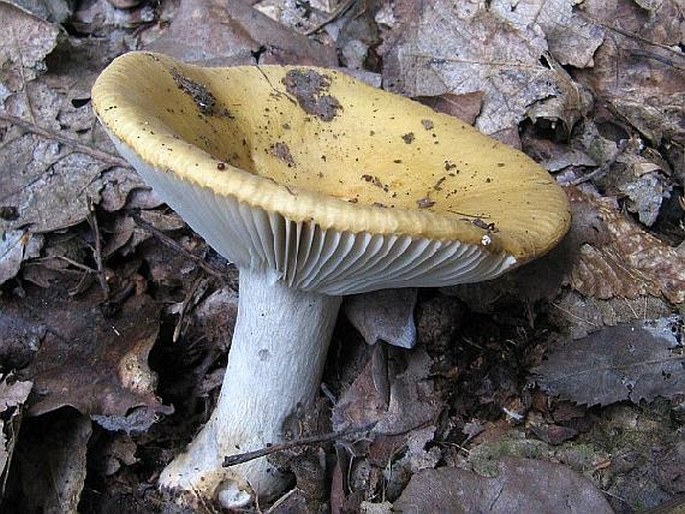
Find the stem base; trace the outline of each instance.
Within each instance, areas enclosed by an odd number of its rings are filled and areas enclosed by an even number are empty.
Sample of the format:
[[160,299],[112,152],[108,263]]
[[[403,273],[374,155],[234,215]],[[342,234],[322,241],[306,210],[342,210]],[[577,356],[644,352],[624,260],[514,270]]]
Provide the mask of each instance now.
[[210,419],[184,452],[176,457],[163,471],[159,479],[161,487],[184,491],[210,499],[218,499],[224,507],[234,508],[246,505],[256,497],[267,498],[281,492],[289,478],[272,466],[265,457],[228,468],[221,467],[225,456],[258,449],[283,440],[282,429],[284,421],[300,407],[311,405],[318,391],[328,348],[342,298],[291,289],[276,281],[273,276],[248,270],[241,271],[238,315],[230,349],[228,364],[217,406]]

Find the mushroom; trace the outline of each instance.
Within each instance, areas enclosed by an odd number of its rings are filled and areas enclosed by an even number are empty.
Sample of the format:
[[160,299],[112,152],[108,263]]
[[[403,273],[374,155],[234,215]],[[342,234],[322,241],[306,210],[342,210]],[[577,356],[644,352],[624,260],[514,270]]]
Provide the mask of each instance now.
[[288,478],[263,457],[231,468],[221,467],[224,457],[282,441],[283,421],[315,399],[342,295],[399,287],[433,287],[488,280],[548,252],[569,228],[570,212],[566,195],[542,168],[520,152],[484,136],[465,123],[397,95],[373,88],[337,71],[305,66],[253,66],[208,69],[184,64],[159,54],[132,52],[117,59],[104,70],[93,87],[92,100],[97,115],[119,151],[174,210],[216,250],[239,268],[240,278],[238,316],[221,393],[211,418],[187,448],[164,469],[159,480],[162,487],[190,492],[235,508],[258,497],[271,498],[286,486]]

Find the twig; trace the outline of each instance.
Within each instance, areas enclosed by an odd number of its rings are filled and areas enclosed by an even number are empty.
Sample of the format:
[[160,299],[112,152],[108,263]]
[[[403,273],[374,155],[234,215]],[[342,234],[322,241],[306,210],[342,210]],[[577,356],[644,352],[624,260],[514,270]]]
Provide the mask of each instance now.
[[681,56],[682,54],[679,49],[669,46],[666,44],[650,40],[634,32],[628,31],[614,25],[610,25],[602,22],[589,15],[585,14],[578,10],[577,14],[591,23],[602,27],[608,30],[622,35],[625,37],[639,41],[647,45],[654,46],[671,53],[675,56]]
[[352,427],[342,431],[315,436],[301,438],[294,440],[272,445],[261,449],[233,455],[225,456],[221,467],[229,467],[240,464],[278,452],[302,446],[335,440],[356,433],[365,432],[371,430],[377,423],[373,423],[362,427]]
[[[59,255],[55,258],[62,260],[75,267],[87,273],[97,274],[96,270],[84,264],[78,262],[66,256]],[[32,262],[39,262],[50,258],[44,258],[42,259],[36,259]]]
[[206,292],[208,285],[208,279],[206,277],[195,280],[182,303],[178,318],[172,337],[172,342],[176,343],[180,337],[186,313],[191,303],[196,304],[201,296]]
[[186,256],[193,261],[205,271],[212,276],[225,280],[226,278],[226,274],[221,272],[205,262],[203,258],[197,256],[190,252],[176,241],[141,218],[139,214],[133,212],[132,217],[135,223],[155,236],[160,242]]
[[348,0],[342,4],[332,13],[320,23],[304,32],[304,36],[309,36],[317,32],[327,25],[334,21],[341,16],[347,12],[352,6],[356,0]]
[[17,126],[28,132],[30,132],[49,139],[57,141],[71,148],[75,151],[87,155],[104,162],[119,167],[130,168],[128,162],[114,154],[96,149],[91,146],[70,138],[63,136],[56,131],[42,127],[31,122],[20,118],[4,114],[0,114],[0,121],[4,121]]
[[106,297],[108,297],[110,292],[110,288],[106,278],[102,256],[102,249],[100,231],[96,216],[94,210],[94,206],[90,197],[88,203],[89,212],[87,220],[93,232],[95,243],[93,254],[97,269],[97,274],[101,289],[102,289]]
[[585,323],[593,327],[598,327],[597,324],[589,320],[578,315],[567,309],[562,307],[556,303],[551,303],[551,305],[572,318],[582,323]]

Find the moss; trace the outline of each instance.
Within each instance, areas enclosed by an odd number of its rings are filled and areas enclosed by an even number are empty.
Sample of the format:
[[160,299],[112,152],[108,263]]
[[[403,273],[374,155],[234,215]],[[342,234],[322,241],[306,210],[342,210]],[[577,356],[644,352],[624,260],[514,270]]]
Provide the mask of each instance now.
[[469,455],[469,463],[473,471],[484,476],[496,476],[498,471],[498,461],[506,456],[535,459],[538,458],[543,458],[549,454],[549,445],[541,441],[532,439],[527,439],[523,432],[512,430],[496,441],[484,443],[472,449]]

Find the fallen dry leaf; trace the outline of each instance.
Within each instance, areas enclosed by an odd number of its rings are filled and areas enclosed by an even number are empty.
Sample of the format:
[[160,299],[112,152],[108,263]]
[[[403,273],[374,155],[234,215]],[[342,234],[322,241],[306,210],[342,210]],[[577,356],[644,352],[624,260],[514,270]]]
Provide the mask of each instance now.
[[260,63],[307,64],[326,66],[337,66],[337,56],[332,48],[326,47],[288,29],[251,7],[250,3],[239,0],[231,0],[224,2],[213,0],[182,0],[173,20],[164,34],[158,39],[147,45],[144,49],[161,52],[184,61],[217,65],[256,64],[258,54]]
[[115,434],[113,439],[107,442],[103,451],[104,462],[101,463],[103,473],[107,476],[113,475],[120,470],[122,466],[130,466],[140,461],[136,456],[138,445],[131,439],[130,435],[119,432]]
[[[551,144],[549,141],[536,139],[528,137],[526,144],[531,143],[539,147],[544,146],[544,152],[540,157],[539,164],[551,173],[555,173],[568,168],[593,168],[597,167],[597,163],[585,152],[581,150],[565,148],[555,144]],[[531,150],[529,144],[527,150]],[[537,159],[534,154],[533,157]]]
[[[674,184],[671,167],[657,151],[644,145],[644,140],[636,135],[629,136],[627,133],[619,135],[608,133],[604,127],[593,122],[586,122],[579,139],[588,157],[598,165],[591,162],[583,166],[598,167],[584,177],[577,177],[576,170],[571,169],[568,176],[571,182],[589,180],[600,187],[606,196],[614,196],[625,197],[624,204],[629,212],[638,214],[640,222],[651,227],[662,212],[661,208],[665,200],[671,197]],[[571,175],[577,178],[570,179]]]
[[[0,339],[0,362],[5,369],[19,369],[25,367],[33,357],[35,353],[40,347],[41,342],[45,335],[47,328],[39,323],[35,323],[20,316],[16,316],[16,313],[4,307],[0,309],[0,333],[3,335]],[[4,305],[1,301],[0,305]]]
[[132,5],[122,8],[116,7],[115,3],[127,3],[138,4],[139,0],[95,0],[88,2],[77,3],[77,10],[71,18],[70,23],[76,31],[83,35],[92,34],[97,37],[103,37],[103,31],[125,28],[131,29],[150,24],[156,20],[163,7],[145,3],[139,7]]
[[224,286],[212,292],[193,310],[192,319],[190,325],[196,337],[206,340],[211,347],[226,350],[232,336],[238,312],[238,295],[232,287]]
[[432,108],[437,111],[456,117],[472,125],[475,124],[477,118],[481,112],[485,94],[481,90],[476,92],[460,94],[458,95],[447,93],[437,96],[419,96],[414,99]]
[[418,340],[430,353],[440,359],[440,354],[446,351],[453,343],[456,335],[461,327],[465,312],[464,306],[459,300],[441,295],[436,296],[419,302],[416,312],[416,323]]
[[[85,219],[92,204],[98,202],[103,185],[102,173],[126,161],[97,147],[112,148],[104,143],[106,136],[102,130],[93,132],[94,116],[89,104],[89,91],[100,62],[108,61],[107,49],[89,50],[87,56],[80,56],[77,43],[69,48],[58,26],[43,21],[0,1],[0,16],[4,35],[0,42],[0,138],[3,150],[0,154],[0,209],[11,216],[0,216],[0,231],[28,229],[33,233],[48,232],[75,225]],[[51,61],[49,70],[46,59],[58,46],[62,42],[60,57]],[[114,179],[104,181],[111,188]]]
[[601,492],[588,480],[565,466],[539,460],[506,458],[499,462],[498,475],[492,478],[480,476],[472,472],[456,468],[427,469],[415,474],[400,497],[394,504],[394,509],[403,512],[483,512],[508,514],[514,512],[535,512],[612,514],[613,511]]
[[636,320],[653,319],[669,316],[673,309],[671,304],[661,297],[643,296],[631,299],[618,297],[605,300],[585,296],[575,291],[567,291],[560,297],[550,304],[554,310],[554,315],[562,319],[565,330],[572,339],[579,339],[606,326],[614,326],[620,323],[628,323]]
[[571,427],[567,427],[553,424],[541,424],[537,425],[532,425],[530,428],[531,432],[539,439],[551,445],[558,445],[566,441],[574,438],[578,434],[577,430]]
[[[527,18],[513,21],[502,14],[506,11],[489,8],[487,4],[457,3],[440,0],[435,2],[396,2],[395,16],[402,21],[393,27],[380,50],[384,58],[383,74],[386,88],[410,96],[433,96],[448,93],[458,94],[484,92],[485,96],[481,113],[475,124],[481,131],[511,144],[519,146],[517,126],[524,118],[537,116],[531,109],[540,103],[548,105],[538,116],[562,120],[569,130],[588,108],[589,103],[561,66],[554,65],[548,54],[547,41],[537,19],[539,13],[534,9],[525,11]],[[552,2],[539,2],[539,11]]]
[[658,396],[670,398],[685,391],[685,356],[680,346],[681,342],[682,319],[671,317],[652,322],[625,324],[605,328],[586,337],[569,343],[548,353],[546,361],[531,370],[540,386],[549,393],[587,406],[604,405],[626,400],[638,403],[643,400],[652,401]]
[[27,421],[22,428],[21,437],[17,450],[17,473],[24,494],[21,512],[35,512],[76,514],[86,478],[86,456],[92,431],[91,420],[86,416],[80,415],[72,410],[65,409],[42,418]]
[[[311,0],[306,4],[289,0],[255,0],[254,4],[254,8],[270,18],[304,35],[310,34],[316,32],[318,28],[325,28],[327,24],[326,20],[330,21],[331,17],[331,13],[335,8],[329,9],[324,4],[336,4],[341,3],[337,0],[331,1]],[[347,7],[350,7],[347,1]]]
[[2,417],[0,421],[0,498],[3,498],[12,459],[17,442],[17,437],[22,419],[22,409],[34,384],[29,381],[16,381],[10,376],[0,376],[0,413]]
[[43,61],[46,56],[55,48],[60,31],[58,26],[42,20],[17,7],[5,2],[0,2],[0,19],[3,29],[3,36],[0,40],[0,68],[2,72],[0,76],[0,106],[11,92],[22,91],[27,82],[32,80],[44,72],[45,68]]
[[[29,381],[14,381],[13,377],[9,376],[1,376],[2,382],[0,382],[0,413],[4,413],[9,410],[24,404],[32,388],[33,383]],[[8,378],[12,379],[8,382]]]
[[601,0],[588,0],[583,3],[582,16],[603,29],[608,36],[594,54],[594,67],[579,71],[574,75],[593,91],[597,101],[606,102],[616,118],[625,120],[647,138],[654,146],[661,144],[663,139],[678,141],[682,144],[685,139],[685,127],[682,123],[685,113],[685,97],[682,86],[685,63],[682,52],[683,37],[682,24],[682,3],[678,0],[665,0],[640,7],[637,2],[622,0],[608,3]]
[[0,197],[5,205],[17,209],[18,216],[11,220],[0,220],[0,230],[10,230],[29,225],[33,232],[50,232],[74,225],[84,220],[89,215],[91,202],[98,199],[101,186],[99,176],[105,166],[97,160],[89,156],[62,150],[57,142],[42,139],[37,136],[27,134],[10,142],[0,155],[0,173],[5,179],[0,184]]
[[67,0],[7,0],[3,2],[17,7],[23,11],[41,20],[59,23],[65,22],[71,13],[73,4]]
[[431,425],[424,428],[414,430],[406,435],[405,445],[397,448],[394,457],[402,453],[399,459],[388,459],[383,468],[383,474],[386,481],[385,488],[388,497],[395,498],[399,496],[413,475],[424,469],[435,468],[442,457],[439,446],[434,445],[427,449],[427,445],[433,441],[435,434],[436,427]]
[[[80,223],[89,215],[92,203],[97,203],[102,186],[101,173],[122,160],[79,140],[84,137],[71,130],[61,128],[59,119],[78,109],[43,81],[34,81],[25,86],[31,98],[30,109],[23,92],[14,93],[5,102],[6,114],[0,110],[0,123],[8,126],[3,142],[4,146],[0,156],[0,174],[4,177],[0,184],[0,206],[12,212],[12,216],[0,218],[0,231],[14,230],[29,226],[32,232],[50,232]],[[78,114],[92,124],[94,119],[90,109],[80,109]],[[35,116],[36,122],[28,121]]]
[[492,8],[501,16],[521,31],[529,30],[531,23],[535,23],[544,34],[550,54],[562,65],[570,65],[578,69],[592,67],[594,63],[593,58],[595,52],[605,37],[605,31],[602,26],[583,16],[577,6],[579,2],[566,0],[525,0],[516,2],[515,7],[508,1],[496,1],[492,3]]
[[[389,360],[390,377],[387,385],[382,383],[385,371],[377,369],[381,366],[376,359],[371,359],[354,382],[344,393],[333,408],[332,419],[334,431],[341,431],[353,426],[363,426],[376,422],[373,433],[390,435],[404,433],[433,421],[444,407],[444,403],[435,390],[430,369],[433,362],[429,355],[422,348],[417,348],[407,357],[398,352],[393,352],[394,357]],[[406,368],[400,372],[402,364],[406,357]]]
[[619,190],[627,196],[626,206],[629,212],[637,213],[640,222],[647,226],[652,226],[656,222],[661,210],[663,200],[670,197],[672,189],[666,178],[663,174],[655,172],[647,172],[620,186]]
[[93,419],[109,430],[139,431],[147,429],[161,413],[170,413],[173,409],[162,405],[155,395],[155,377],[147,365],[147,356],[157,337],[160,307],[147,296],[135,296],[124,302],[116,316],[105,317],[99,305],[99,291],[93,291],[85,298],[78,300],[68,297],[55,286],[49,289],[32,289],[25,299],[10,301],[4,298],[0,304],[4,313],[34,327],[44,327],[45,333],[40,346],[29,366],[21,371],[21,376],[35,381],[34,390],[30,400],[29,414],[36,416],[70,405]]
[[[117,252],[125,256],[132,255],[135,251],[139,244],[153,236],[150,230],[140,226],[133,217],[126,214],[117,215],[112,224],[107,227],[103,227],[103,231],[112,234],[107,238],[107,242],[102,249],[102,255],[106,258]],[[184,221],[173,211],[168,213],[155,210],[142,210],[138,215],[140,220],[152,228],[162,232],[182,229],[186,226]]]
[[[82,154],[70,154],[57,141],[44,138],[45,132],[60,131],[60,110],[66,102],[40,79],[46,71],[44,59],[55,48],[60,31],[57,26],[43,21],[7,3],[0,2],[0,17],[4,35],[0,42],[0,125],[6,130],[0,131],[3,147],[0,157],[0,207],[10,216],[0,216],[0,231],[5,232],[32,225],[31,232],[45,232],[69,226],[82,221],[88,212],[88,198],[97,198],[98,188],[96,178],[103,165]],[[26,131],[27,126],[36,126],[42,123],[43,137]],[[70,104],[66,111],[77,109]],[[20,120],[21,126],[14,122]]]
[[342,431],[352,427],[362,427],[378,422],[387,413],[389,401],[389,382],[386,353],[382,345],[377,345],[372,349],[371,357],[353,382],[344,392],[333,407],[331,419],[334,431]]
[[636,223],[621,213],[611,199],[591,195],[574,188],[566,188],[573,206],[574,224],[571,234],[578,239],[580,246],[580,255],[570,274],[569,281],[572,287],[584,295],[605,299],[614,297],[635,298],[646,295],[663,296],[673,304],[685,302],[685,255],[645,231]]
[[22,262],[28,259],[33,258],[38,256],[43,242],[43,237],[20,230],[12,230],[0,234],[0,284],[1,284],[12,278],[19,272]]
[[381,503],[375,503],[368,501],[362,501],[360,505],[360,514],[391,514],[394,512],[392,504],[387,500]]
[[394,346],[411,349],[416,343],[416,328],[414,322],[414,311],[418,291],[414,288],[384,290],[353,296],[346,298],[343,309],[348,319],[356,329],[360,332],[367,344],[373,344],[384,341]]
[[[108,171],[102,178],[103,186],[101,193],[100,207],[109,212],[115,212],[127,207],[131,209],[141,208],[142,209],[151,209],[161,205],[162,202],[152,194],[150,188],[143,182],[142,178],[130,168],[120,168],[116,167]],[[153,202],[138,203],[139,196],[145,196],[146,200],[153,197]]]

